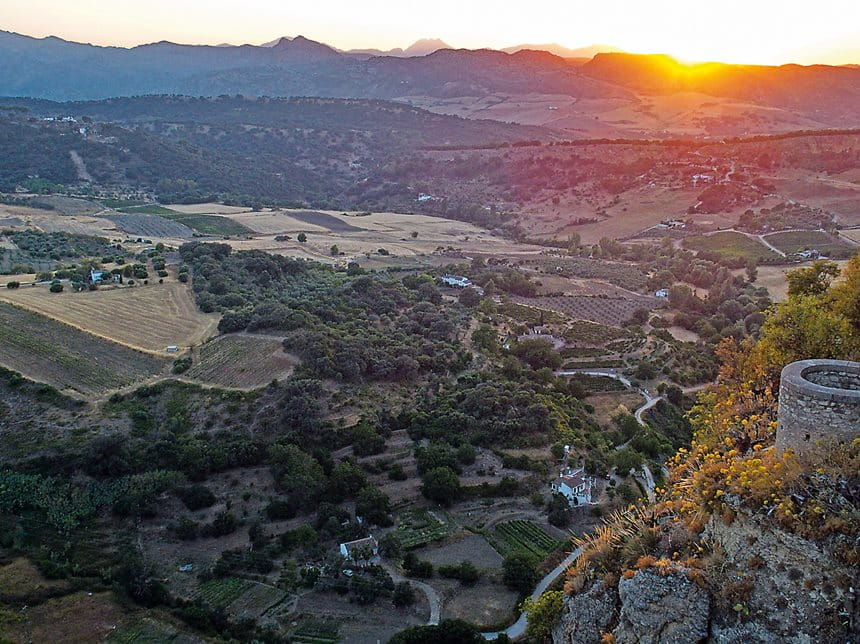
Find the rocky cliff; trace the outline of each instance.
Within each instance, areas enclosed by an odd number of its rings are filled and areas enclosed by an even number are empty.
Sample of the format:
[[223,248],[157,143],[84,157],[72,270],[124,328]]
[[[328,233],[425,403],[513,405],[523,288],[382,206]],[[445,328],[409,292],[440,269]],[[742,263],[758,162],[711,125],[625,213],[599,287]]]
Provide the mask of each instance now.
[[553,633],[553,644],[587,644],[598,642],[650,644],[710,642],[722,644],[860,642],[860,612],[857,599],[858,571],[839,562],[822,542],[808,540],[775,527],[768,518],[739,512],[713,516],[700,536],[707,549],[696,568],[670,560],[646,559],[638,570],[627,570],[617,584],[598,580],[591,587],[566,598],[561,618]]

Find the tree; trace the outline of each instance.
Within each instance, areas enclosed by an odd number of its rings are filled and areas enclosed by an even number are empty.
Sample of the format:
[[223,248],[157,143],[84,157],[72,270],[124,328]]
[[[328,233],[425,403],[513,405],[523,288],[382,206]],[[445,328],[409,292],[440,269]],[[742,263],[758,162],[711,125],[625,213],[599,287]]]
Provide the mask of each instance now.
[[6,287],[8,289],[16,289],[20,287],[20,282],[14,281],[9,281],[11,282],[7,282]]
[[457,500],[461,492],[460,482],[458,476],[451,468],[442,466],[431,470],[423,476],[422,493],[425,497],[442,505],[447,506]]
[[498,334],[493,327],[487,324],[480,324],[472,334],[472,343],[478,348],[491,355],[497,353],[500,347]]
[[338,499],[350,498],[365,486],[366,482],[366,476],[363,470],[354,463],[348,460],[340,463],[332,469],[330,480],[330,488],[334,496]]
[[570,506],[567,498],[561,494],[553,494],[548,507],[548,520],[551,525],[561,528],[563,528],[569,525],[571,518]]
[[392,596],[392,601],[395,607],[402,607],[409,606],[415,603],[416,599],[415,593],[410,583],[406,581],[397,584],[394,589]]
[[49,291],[52,293],[61,293],[64,289],[63,285],[59,280],[55,280],[50,284]]
[[403,550],[402,542],[396,532],[389,532],[379,540],[379,552],[384,556],[397,561],[402,556]]
[[471,287],[462,290],[459,295],[459,303],[468,308],[475,308],[481,301],[481,297],[476,289]]
[[546,591],[535,600],[528,598],[523,602],[523,611],[528,615],[527,636],[537,642],[545,641],[550,637],[552,630],[558,622],[563,608],[563,601],[564,593],[560,591]]
[[389,640],[389,644],[481,644],[485,641],[475,626],[462,620],[442,620],[438,625],[410,627],[398,633]]
[[860,358],[860,341],[849,320],[845,317],[828,309],[819,297],[805,296],[795,296],[777,306],[776,312],[769,317],[762,328],[762,338],[756,347],[755,352],[766,372],[775,380],[783,367],[794,361],[815,358],[846,359],[850,360]]
[[319,497],[325,487],[326,477],[318,461],[294,445],[288,445],[276,444],[269,449],[269,464],[273,475],[279,487],[293,500],[301,507],[310,507]]
[[297,240],[301,243],[305,243],[307,240],[307,236],[304,232],[300,232],[297,236]]
[[510,353],[535,370],[546,367],[554,370],[561,366],[562,358],[550,342],[540,339],[525,339],[513,345],[510,351]]
[[392,521],[389,515],[391,510],[391,506],[389,497],[377,487],[369,485],[361,489],[356,500],[356,513],[364,518],[371,523],[381,526],[391,525]]
[[340,254],[339,247],[336,245],[332,245],[330,248],[330,254],[333,256],[337,256]]
[[834,262],[823,260],[818,260],[811,266],[807,268],[802,268],[789,272],[786,277],[789,285],[788,292],[789,296],[817,296],[826,292],[832,281],[841,273],[838,265]]
[[506,586],[510,589],[524,594],[532,589],[538,580],[539,576],[534,558],[526,553],[520,552],[516,552],[507,556],[503,562],[503,573],[502,577]]

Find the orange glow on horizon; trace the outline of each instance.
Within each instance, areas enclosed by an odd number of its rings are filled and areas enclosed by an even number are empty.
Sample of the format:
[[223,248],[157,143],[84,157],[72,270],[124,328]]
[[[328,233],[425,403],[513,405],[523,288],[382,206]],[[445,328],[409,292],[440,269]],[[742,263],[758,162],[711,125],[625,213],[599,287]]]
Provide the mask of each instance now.
[[681,61],[715,61],[747,64],[822,63],[833,64],[860,63],[860,0],[722,0],[718,3],[694,3],[686,0],[533,0],[524,8],[490,0],[436,0],[432,3],[382,0],[318,0],[314,3],[289,2],[284,0],[249,0],[238,5],[234,0],[186,0],[180,3],[167,0],[80,0],[5,0],[0,7],[0,26],[4,29],[39,37],[51,35],[94,44],[128,46],[163,40],[193,44],[258,44],[283,36],[302,35],[342,49],[406,47],[419,38],[438,37],[452,46],[471,49],[553,43],[575,48],[601,42],[634,53],[666,53]]

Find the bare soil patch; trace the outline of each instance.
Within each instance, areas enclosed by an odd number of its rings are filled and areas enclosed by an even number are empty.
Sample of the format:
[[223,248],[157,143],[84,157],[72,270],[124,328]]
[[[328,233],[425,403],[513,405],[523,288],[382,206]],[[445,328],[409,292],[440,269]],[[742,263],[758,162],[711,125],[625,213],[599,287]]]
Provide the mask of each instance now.
[[501,569],[502,558],[483,536],[469,533],[460,533],[438,547],[428,547],[416,552],[419,558],[432,562],[434,566],[458,564],[464,561],[469,561],[481,569]]

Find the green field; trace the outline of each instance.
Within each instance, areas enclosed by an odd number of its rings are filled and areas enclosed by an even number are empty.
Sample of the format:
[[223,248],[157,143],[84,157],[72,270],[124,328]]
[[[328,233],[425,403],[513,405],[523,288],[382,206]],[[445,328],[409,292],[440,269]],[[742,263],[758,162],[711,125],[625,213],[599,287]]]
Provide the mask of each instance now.
[[845,258],[850,257],[856,252],[854,248],[823,231],[794,231],[769,234],[765,236],[766,240],[774,246],[787,254],[792,254],[807,250],[816,250],[823,255],[836,258]]
[[507,556],[511,554],[525,553],[542,561],[550,554],[559,548],[561,543],[552,537],[536,524],[526,520],[514,520],[499,524],[495,528],[489,540],[495,549],[503,556]]
[[[5,303],[0,303],[0,364],[36,381],[45,382],[61,390],[73,390],[86,395],[99,393],[120,388],[159,373],[166,364],[158,358],[97,337],[37,314],[26,311]],[[46,291],[44,297],[52,297]]]
[[683,243],[684,247],[691,250],[716,252],[726,257],[736,257],[744,259],[763,260],[770,260],[778,258],[778,255],[757,241],[737,232],[725,231],[706,236],[699,236],[686,239]]
[[396,532],[404,548],[409,549],[416,548],[431,542],[440,540],[449,534],[449,527],[436,519],[428,512],[422,509],[406,511],[399,517],[398,526]]
[[253,234],[253,231],[233,220],[227,217],[215,215],[175,213],[174,211],[168,211],[168,213],[158,213],[165,218],[183,224],[204,235],[219,236],[240,236]]
[[199,589],[197,596],[213,608],[224,608],[240,597],[246,591],[250,584],[247,580],[231,577],[220,579],[213,579],[202,584]]
[[141,205],[130,205],[117,208],[118,211],[129,214],[142,214],[165,215],[177,213],[175,211],[157,204],[145,204]]

